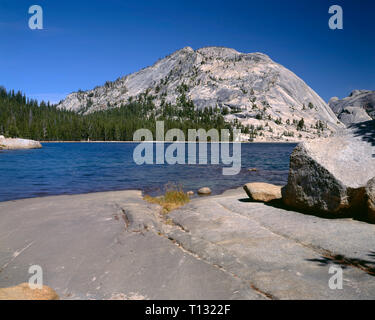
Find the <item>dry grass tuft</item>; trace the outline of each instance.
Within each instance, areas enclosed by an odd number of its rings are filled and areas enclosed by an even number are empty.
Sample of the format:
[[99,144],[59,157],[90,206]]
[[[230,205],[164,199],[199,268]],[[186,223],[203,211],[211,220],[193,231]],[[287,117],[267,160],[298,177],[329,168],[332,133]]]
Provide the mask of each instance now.
[[181,186],[177,186],[170,184],[165,187],[165,195],[157,197],[153,197],[146,195],[143,199],[151,203],[155,203],[160,205],[163,209],[163,213],[167,213],[184,205],[190,201],[189,197],[183,190]]

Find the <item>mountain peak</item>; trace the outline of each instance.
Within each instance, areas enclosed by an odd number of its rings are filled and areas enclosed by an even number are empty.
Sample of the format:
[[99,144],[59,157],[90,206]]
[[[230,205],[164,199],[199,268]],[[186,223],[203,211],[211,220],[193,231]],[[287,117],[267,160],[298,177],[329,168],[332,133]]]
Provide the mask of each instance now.
[[195,51],[206,56],[219,57],[232,57],[238,55],[242,54],[241,53],[234,49],[225,47],[213,46],[209,46],[207,47],[203,47]]
[[193,53],[194,51],[194,49],[189,46],[185,46],[187,47],[184,47],[174,52],[177,53],[181,52]]
[[250,53],[243,53],[236,50],[232,48],[216,46],[207,46],[209,47],[204,47],[197,50],[195,51],[207,57],[215,58],[228,59],[235,59],[244,56],[255,58],[255,60],[259,60],[270,61],[272,60],[266,54],[258,52]]
[[144,69],[113,82],[108,81],[105,85],[85,92],[78,92],[70,94],[58,107],[83,113],[88,113],[124,105],[131,99],[147,95],[152,101],[157,109],[169,104],[177,108],[182,94],[188,99],[192,101],[197,109],[202,109],[210,107],[222,110],[225,120],[229,122],[240,124],[254,131],[263,131],[258,137],[261,141],[279,140],[290,141],[305,139],[328,134],[335,131],[342,125],[328,106],[317,94],[292,72],[271,60],[267,55],[258,52],[252,53],[241,53],[231,48],[210,46],[194,50],[190,47],[185,47],[160,60],[152,66]]

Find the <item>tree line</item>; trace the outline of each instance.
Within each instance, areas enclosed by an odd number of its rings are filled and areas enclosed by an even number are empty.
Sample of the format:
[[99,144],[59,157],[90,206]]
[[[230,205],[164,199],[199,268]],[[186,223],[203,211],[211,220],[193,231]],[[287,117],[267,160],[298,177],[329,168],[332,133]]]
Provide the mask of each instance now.
[[9,137],[18,137],[42,141],[80,141],[84,140],[107,141],[132,141],[134,132],[138,129],[143,128],[151,130],[155,138],[155,122],[163,120],[165,124],[165,131],[174,128],[181,129],[187,138],[187,129],[200,129],[208,130],[212,128],[221,129],[228,129],[232,132],[232,125],[225,122],[222,112],[217,108],[196,109],[192,101],[186,98],[185,94],[182,92],[175,105],[164,102],[157,108],[153,102],[153,97],[146,94],[142,94],[118,107],[111,107],[107,110],[92,112],[87,114],[59,109],[54,105],[28,98],[20,92],[7,91],[4,87],[0,87],[0,134]]

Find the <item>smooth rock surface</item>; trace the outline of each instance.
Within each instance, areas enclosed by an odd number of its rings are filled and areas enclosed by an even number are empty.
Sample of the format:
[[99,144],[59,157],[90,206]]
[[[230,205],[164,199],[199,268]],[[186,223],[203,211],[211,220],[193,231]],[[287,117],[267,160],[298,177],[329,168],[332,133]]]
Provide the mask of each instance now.
[[0,287],[13,286],[21,282],[28,282],[30,275],[28,271],[30,265],[40,265],[43,270],[44,283],[54,289],[62,299],[198,299],[262,299],[260,295],[240,279],[236,279],[231,275],[181,249],[165,235],[163,228],[167,229],[173,228],[168,224],[160,224],[159,207],[142,200],[142,193],[138,191],[119,191],[67,196],[57,196],[4,202],[0,202]]
[[[184,207],[170,213],[169,216],[181,229],[171,229],[167,234],[183,248],[204,260],[241,279],[269,299],[375,299],[375,254],[373,246],[375,242],[375,225],[349,219],[325,219],[288,210],[257,202],[249,202],[243,189],[226,191],[223,195],[195,199]],[[332,276],[329,272],[331,266],[343,268],[343,290],[331,290],[328,283]]]
[[23,283],[16,286],[5,288],[0,288],[0,300],[59,300],[59,297],[55,291],[47,286],[43,286],[42,289],[31,289],[28,283]]
[[4,136],[0,136],[0,150],[8,150],[27,149],[42,148],[42,145],[37,141],[27,139],[13,138],[5,138]]
[[349,129],[345,130],[333,137],[305,142],[298,145],[293,152],[290,159],[290,168],[287,186],[282,189],[283,195],[283,200],[286,205],[300,209],[317,213],[326,213],[334,215],[343,215],[358,216],[365,215],[365,187],[368,181],[375,175],[375,141],[374,136],[375,121],[370,121],[353,126]]
[[[250,202],[242,189],[226,191],[223,195],[194,199],[187,205],[169,214],[165,224],[158,212],[161,208],[143,201],[141,191],[123,191],[27,199],[0,203],[0,287],[7,287],[22,282],[26,282],[30,276],[28,269],[31,264],[39,264],[43,269],[44,281],[58,293],[62,299],[307,299],[375,299],[375,261],[374,257],[375,225],[348,219],[324,219],[287,210],[262,203]],[[330,290],[328,283],[332,274],[328,273],[331,266],[342,267],[344,278],[342,290]]]
[[252,201],[256,201],[267,202],[278,199],[281,199],[282,195],[281,194],[281,186],[278,186],[266,183],[260,183],[254,182],[256,183],[249,183],[244,185],[243,187],[248,196]]

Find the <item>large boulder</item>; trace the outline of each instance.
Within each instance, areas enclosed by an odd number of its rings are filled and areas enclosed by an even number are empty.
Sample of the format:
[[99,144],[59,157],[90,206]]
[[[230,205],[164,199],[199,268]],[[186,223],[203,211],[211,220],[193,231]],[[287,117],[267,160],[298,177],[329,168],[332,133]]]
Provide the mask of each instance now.
[[0,288],[0,300],[57,300],[60,298],[55,291],[48,286],[44,286],[40,289],[31,289],[28,283],[23,283],[16,286],[5,288]]
[[277,186],[272,184],[265,183],[261,183],[255,182],[257,183],[249,183],[244,185],[243,187],[248,196],[252,201],[256,201],[267,202],[278,199],[281,199],[281,186]]
[[27,139],[13,138],[5,138],[4,136],[0,136],[0,150],[10,150],[23,149],[27,149],[42,148],[42,145],[37,141]]
[[326,213],[336,216],[341,216],[345,215],[356,216],[364,215],[366,211],[366,186],[368,182],[375,175],[375,121],[370,121],[353,126],[349,129],[340,132],[332,137],[304,142],[298,145],[293,152],[290,159],[290,168],[288,182],[282,191],[284,204],[302,210],[317,213]]

